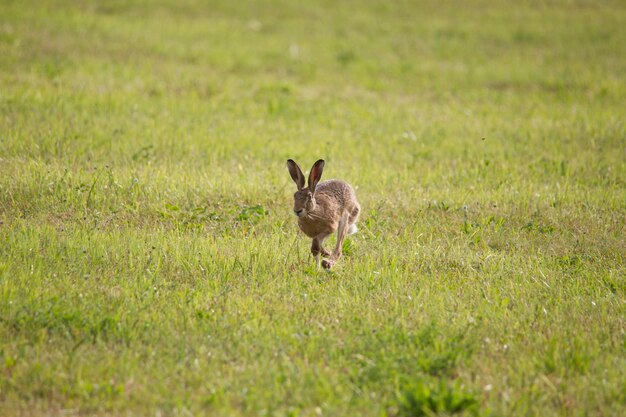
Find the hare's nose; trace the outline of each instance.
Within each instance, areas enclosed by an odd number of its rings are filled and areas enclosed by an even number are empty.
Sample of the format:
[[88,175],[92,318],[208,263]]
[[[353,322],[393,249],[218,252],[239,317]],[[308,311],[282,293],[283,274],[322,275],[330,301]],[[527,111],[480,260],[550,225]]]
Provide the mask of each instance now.
[[302,209],[298,210],[294,210],[294,212],[299,218],[302,215],[304,210]]

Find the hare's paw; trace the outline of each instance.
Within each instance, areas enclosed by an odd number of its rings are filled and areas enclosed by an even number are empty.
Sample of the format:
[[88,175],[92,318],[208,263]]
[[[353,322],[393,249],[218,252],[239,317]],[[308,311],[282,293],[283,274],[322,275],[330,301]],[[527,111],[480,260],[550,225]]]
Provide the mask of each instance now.
[[324,269],[329,270],[332,266],[332,262],[329,260],[326,259],[322,260],[321,264]]

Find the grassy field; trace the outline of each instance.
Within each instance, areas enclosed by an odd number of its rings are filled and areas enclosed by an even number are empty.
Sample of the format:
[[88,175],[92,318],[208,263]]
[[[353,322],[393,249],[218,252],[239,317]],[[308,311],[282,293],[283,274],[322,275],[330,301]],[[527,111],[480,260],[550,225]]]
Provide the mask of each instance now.
[[[0,416],[431,416],[619,416],[626,406],[626,6],[623,1],[254,1],[0,1]],[[291,157],[307,168],[319,157],[327,161],[324,178],[345,178],[355,186],[363,209],[359,233],[346,241],[343,258],[331,272],[317,271],[309,251],[310,240],[299,233],[291,210],[294,187],[285,165]]]

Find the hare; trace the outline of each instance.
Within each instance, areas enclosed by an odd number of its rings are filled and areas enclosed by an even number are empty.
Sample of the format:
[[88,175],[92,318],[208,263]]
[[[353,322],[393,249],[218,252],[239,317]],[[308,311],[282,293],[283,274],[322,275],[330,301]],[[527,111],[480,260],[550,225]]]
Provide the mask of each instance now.
[[[305,178],[299,166],[290,158],[287,165],[291,177],[298,187],[294,197],[294,212],[298,219],[298,226],[308,237],[312,238],[311,252],[319,270],[320,262],[320,253],[325,259],[320,263],[324,269],[329,269],[341,256],[343,242],[346,236],[357,232],[356,222],[361,210],[353,187],[345,181],[339,180],[329,180],[319,183],[325,163],[321,158],[311,168],[308,179],[308,187],[305,188]],[[323,246],[323,241],[337,230],[337,241],[334,251],[330,254]]]

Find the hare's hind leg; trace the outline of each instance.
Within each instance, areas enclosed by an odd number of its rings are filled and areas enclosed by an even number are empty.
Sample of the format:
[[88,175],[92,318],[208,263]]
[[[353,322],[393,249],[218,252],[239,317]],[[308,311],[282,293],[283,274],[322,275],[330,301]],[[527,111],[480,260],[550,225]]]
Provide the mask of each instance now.
[[348,220],[349,227],[347,233],[348,235],[352,235],[356,233],[358,230],[356,223],[360,214],[361,209],[359,204],[355,202],[355,206],[350,210],[350,214]]
[[343,242],[347,234],[348,230],[348,218],[347,213],[341,216],[337,230],[337,240],[335,248],[329,259],[322,260],[322,266],[326,269],[330,269],[333,264],[341,257],[342,252]]

